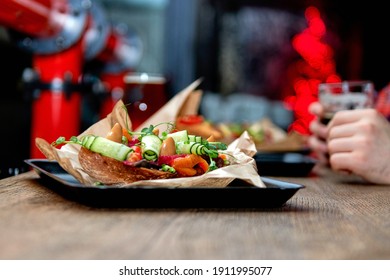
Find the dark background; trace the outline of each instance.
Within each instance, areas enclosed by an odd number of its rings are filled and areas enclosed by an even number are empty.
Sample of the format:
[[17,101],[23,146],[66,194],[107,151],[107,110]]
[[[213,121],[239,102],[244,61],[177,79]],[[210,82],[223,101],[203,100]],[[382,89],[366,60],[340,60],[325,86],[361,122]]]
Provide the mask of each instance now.
[[[390,80],[389,69],[390,58],[389,49],[386,43],[388,34],[387,10],[384,1],[297,1],[248,1],[197,0],[189,1],[173,0],[168,2],[166,13],[165,50],[164,73],[170,80],[169,95],[173,94],[199,77],[204,77],[203,89],[215,92],[222,92],[222,80],[220,64],[218,60],[223,42],[220,38],[221,32],[221,19],[228,14],[235,14],[243,8],[268,9],[283,11],[302,19],[305,8],[309,5],[314,5],[322,11],[328,30],[337,36],[335,48],[337,71],[343,79],[365,79],[373,81],[377,90],[383,88]],[[22,160],[29,158],[31,101],[25,94],[21,78],[23,70],[31,65],[31,55],[19,49],[11,42],[4,40],[0,40],[0,79],[1,83],[0,104],[1,135],[0,139],[0,178],[19,173],[27,170]],[[128,1],[113,1],[122,9],[129,8]],[[182,55],[183,51],[189,47],[182,43],[188,41],[192,43],[192,51]],[[105,1],[106,5],[110,5],[110,1]],[[291,31],[296,27],[291,26]]]
[[[387,21],[388,15],[383,3],[379,1],[342,1],[332,0],[302,1],[298,0],[286,1],[276,0],[278,1],[266,0],[261,1],[249,0],[240,1],[236,0],[225,1],[219,0],[211,0],[207,1],[216,12],[215,19],[212,28],[214,28],[213,34],[218,34],[218,19],[228,13],[235,13],[244,7],[248,7],[279,10],[299,17],[303,17],[304,9],[311,5],[319,8],[321,12],[329,33],[331,33],[336,36],[338,41],[334,43],[337,71],[341,75],[343,79],[365,79],[373,81],[377,89],[381,89],[389,82],[390,78],[387,69],[390,62],[390,57],[388,49],[386,45],[387,31],[390,26]],[[206,47],[214,51],[208,59],[198,60],[198,71],[205,72],[209,70],[211,65],[215,65],[218,63],[210,63],[210,59],[216,59],[218,52],[221,47],[221,43],[214,37],[215,41]],[[218,73],[214,73],[214,75],[210,81],[210,87],[217,89],[219,80]],[[198,58],[203,57],[198,52]]]

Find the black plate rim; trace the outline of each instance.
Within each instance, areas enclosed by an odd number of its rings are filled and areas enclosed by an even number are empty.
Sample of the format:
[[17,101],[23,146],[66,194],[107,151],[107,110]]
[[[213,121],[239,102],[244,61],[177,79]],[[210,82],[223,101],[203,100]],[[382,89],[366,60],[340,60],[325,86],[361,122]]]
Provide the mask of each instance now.
[[[49,178],[52,182],[59,183],[54,185],[48,184],[43,185],[59,193],[66,198],[92,206],[97,207],[124,207],[133,207],[123,203],[116,205],[114,200],[109,206],[105,201],[100,201],[106,194],[110,195],[115,199],[124,194],[140,195],[142,197],[153,194],[166,195],[170,200],[170,196],[183,197],[188,200],[193,195],[209,197],[218,195],[227,199],[215,204],[215,208],[234,207],[243,208],[243,207],[256,208],[270,208],[281,207],[285,203],[299,190],[306,187],[304,185],[261,176],[266,188],[261,188],[243,183],[222,188],[198,187],[185,188],[144,186],[131,187],[98,185],[86,185],[79,183],[72,183],[52,173],[38,164],[49,164],[61,169],[61,174],[71,175],[61,168],[58,162],[45,159],[27,159],[23,161],[34,169],[40,176],[41,180]],[[198,204],[200,208],[214,208],[214,204],[210,198],[205,198],[207,199]],[[233,201],[237,195],[242,198],[249,198],[252,202],[245,206],[244,202],[236,203]],[[253,197],[255,194],[259,200],[258,206]],[[172,206],[176,208],[174,199],[172,197]],[[276,199],[274,201],[266,201],[270,198]],[[158,209],[161,206],[150,206]],[[137,205],[142,205],[142,202],[137,202]],[[180,209],[187,206],[179,206]],[[197,204],[193,203],[191,205],[198,206]],[[169,201],[164,206],[169,205]],[[94,201],[97,196],[99,198]]]
[[[154,188],[162,189],[166,188],[167,189],[177,189],[177,187],[163,187],[165,188],[150,186],[132,186],[128,187],[124,186],[117,187],[113,186],[101,185],[85,185],[81,183],[73,183],[65,180],[46,170],[35,164],[35,162],[40,162],[58,164],[56,161],[52,161],[44,159],[27,159],[23,161],[25,162],[36,170],[39,171],[65,185],[77,188],[81,187],[82,188],[87,188],[85,187],[92,188],[102,189],[123,188],[132,188],[130,189],[139,188],[147,188],[156,189]],[[261,178],[264,183],[269,186],[271,185],[279,189],[298,189],[305,188],[305,186],[300,184],[270,178],[262,176]],[[205,188],[201,186],[197,187],[189,188],[181,188],[187,190],[196,189],[200,189],[204,190]],[[247,186],[250,188],[262,189],[254,186]],[[222,189],[220,188],[213,188],[207,187],[207,189]]]

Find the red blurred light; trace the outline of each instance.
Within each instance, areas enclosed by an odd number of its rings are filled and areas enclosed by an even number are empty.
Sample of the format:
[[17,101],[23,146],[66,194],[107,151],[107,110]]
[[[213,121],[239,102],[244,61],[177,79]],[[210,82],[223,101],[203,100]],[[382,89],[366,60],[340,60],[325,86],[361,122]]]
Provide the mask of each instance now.
[[318,9],[317,8],[313,6],[310,6],[305,9],[305,18],[309,21],[314,18],[318,18],[320,17],[320,13]]
[[340,82],[342,81],[340,77],[336,74],[331,74],[333,75],[329,75],[325,82],[327,83],[331,83]]
[[323,21],[319,18],[315,18],[315,19],[310,20],[309,27],[310,33],[315,36],[320,38],[321,37],[325,35],[326,31],[325,25]]
[[302,58],[302,60],[296,62],[294,66],[295,74],[299,76],[294,79],[293,86],[295,93],[295,98],[286,97],[285,102],[291,105],[294,111],[295,117],[295,122],[291,125],[290,130],[295,130],[303,134],[309,134],[309,125],[314,116],[308,112],[308,106],[314,101],[318,100],[318,86],[320,82],[339,81],[340,77],[336,72],[336,67],[334,59],[334,50],[326,43],[322,41],[326,34],[326,26],[320,15],[320,11],[316,7],[310,6],[305,10],[305,17],[309,26],[300,33],[293,37],[291,42],[293,47]]

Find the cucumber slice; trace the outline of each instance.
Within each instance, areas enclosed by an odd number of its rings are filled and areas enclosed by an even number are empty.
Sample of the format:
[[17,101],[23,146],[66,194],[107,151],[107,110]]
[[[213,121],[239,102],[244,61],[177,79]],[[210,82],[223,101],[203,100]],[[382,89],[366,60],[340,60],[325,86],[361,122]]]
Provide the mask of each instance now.
[[[91,138],[94,137],[93,141],[89,139],[88,139],[86,143],[87,145],[92,141],[89,148],[92,151],[103,155],[109,157],[122,161],[126,160],[126,159],[128,155],[132,150],[131,148],[125,145],[110,140],[103,137],[97,136],[91,136]],[[87,146],[84,147],[88,148]]]
[[206,154],[205,146],[199,143],[195,142],[186,143],[182,142],[178,142],[180,143],[177,143],[177,154],[189,154],[202,155]]
[[162,140],[157,136],[153,134],[149,135],[143,136],[141,141],[142,145],[142,152],[143,158],[144,158],[150,161],[153,161],[158,159],[160,151],[162,144]]
[[188,135],[188,138],[190,142],[196,142],[196,136],[194,135]]
[[85,140],[87,141],[85,142],[87,143],[83,144],[87,149],[90,149],[93,142],[95,141],[96,137],[94,136],[88,135],[90,136],[87,136]]
[[190,145],[190,153],[193,154],[197,155],[198,147],[201,145],[195,142],[191,142]]
[[189,141],[192,142],[202,143],[202,138],[201,136],[193,135],[188,135]]
[[175,143],[182,142],[188,142],[189,140],[189,138],[187,130],[181,130],[183,131],[179,131],[168,134],[167,137],[172,137],[174,139]]
[[89,149],[90,147],[90,145],[88,145],[88,141],[92,141],[92,143],[95,138],[95,136],[87,135],[85,136],[81,139],[81,145],[86,148]]
[[202,155],[206,154],[205,151],[205,147],[202,145],[198,145],[196,153],[198,155]]
[[176,142],[176,153],[179,154],[189,154],[191,153],[190,148],[191,150],[191,145],[190,143],[180,142]]

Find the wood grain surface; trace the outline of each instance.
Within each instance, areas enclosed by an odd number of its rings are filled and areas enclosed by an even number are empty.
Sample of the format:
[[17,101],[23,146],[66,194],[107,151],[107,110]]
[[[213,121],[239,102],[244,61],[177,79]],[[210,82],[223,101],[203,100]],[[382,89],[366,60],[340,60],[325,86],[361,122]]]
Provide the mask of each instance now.
[[77,260],[88,259],[96,260],[105,259],[138,259],[142,260],[159,259],[270,259],[390,259],[390,186],[369,185],[358,181],[348,180],[341,176],[293,178],[280,177],[275,179],[302,184],[306,187],[298,191],[283,207],[271,209],[111,209],[91,208],[67,199],[45,187],[35,172],[31,171],[20,175],[0,180],[0,259],[73,259]]

